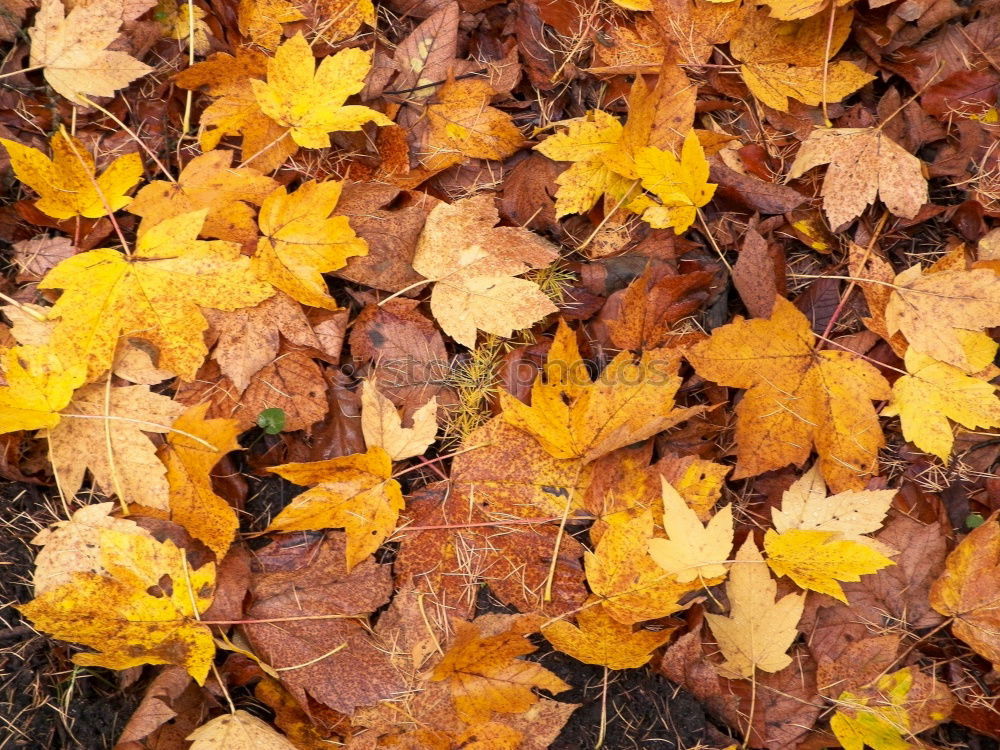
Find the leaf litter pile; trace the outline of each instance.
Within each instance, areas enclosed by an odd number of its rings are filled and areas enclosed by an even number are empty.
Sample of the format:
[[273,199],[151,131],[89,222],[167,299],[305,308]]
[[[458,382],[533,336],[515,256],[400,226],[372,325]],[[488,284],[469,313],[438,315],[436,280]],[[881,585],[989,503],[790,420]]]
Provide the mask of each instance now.
[[281,749],[803,748],[995,748],[1000,738],[1000,400],[996,388],[1000,297],[1000,2],[991,0],[537,0],[0,0],[0,161],[4,182],[0,341],[0,604],[0,748]]

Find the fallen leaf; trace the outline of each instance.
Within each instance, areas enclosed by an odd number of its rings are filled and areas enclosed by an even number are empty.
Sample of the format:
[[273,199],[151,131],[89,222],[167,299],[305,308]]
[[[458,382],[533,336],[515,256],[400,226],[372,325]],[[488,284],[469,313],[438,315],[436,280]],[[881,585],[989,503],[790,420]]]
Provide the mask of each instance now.
[[741,65],[740,72],[748,88],[763,104],[783,112],[788,112],[790,97],[811,106],[827,103],[839,102],[873,80],[874,76],[870,75],[849,61],[832,62],[825,70],[822,66],[814,67],[801,67],[780,63],[761,64],[751,63]]
[[669,628],[657,631],[645,630],[636,631],[632,625],[624,625],[605,612],[601,606],[586,606],[575,615],[576,626],[562,619],[542,627],[541,632],[554,648],[584,663],[600,665],[615,670],[641,667],[649,661],[653,651],[671,638],[674,628]]
[[165,468],[156,455],[156,447],[144,433],[168,433],[174,420],[182,414],[184,407],[166,396],[151,392],[148,386],[129,386],[106,388],[105,384],[91,384],[80,389],[63,412],[63,419],[47,432],[53,469],[64,497],[73,497],[82,486],[85,471],[89,470],[98,486],[108,495],[115,494],[122,503],[136,503],[164,510],[168,508],[169,494]]
[[110,515],[116,510],[116,503],[106,502],[81,507],[66,521],[59,521],[42,530],[31,540],[31,544],[41,546],[34,560],[35,567],[32,581],[36,597],[70,582],[75,573],[87,572],[105,576],[109,573],[101,563],[100,538],[103,529],[114,529],[123,534],[134,534],[151,538],[151,534],[131,520]]
[[22,282],[38,282],[52,268],[60,262],[73,255],[77,252],[70,238],[55,236],[48,236],[42,235],[32,239],[14,243],[12,247],[14,251],[13,259],[18,267],[17,281]]
[[237,710],[230,714],[224,714],[213,719],[200,726],[185,739],[191,742],[190,750],[295,750],[296,746],[264,721],[242,710]]
[[824,212],[833,230],[855,219],[879,197],[892,214],[912,219],[928,201],[927,182],[923,175],[920,160],[890,139],[879,128],[840,128],[813,131],[802,145],[789,171],[789,179],[795,179],[816,166],[829,163],[822,189]]
[[342,191],[342,183],[335,181],[319,182],[311,181],[303,184],[290,195],[283,186],[276,188],[263,202],[258,220],[261,233],[252,265],[256,274],[301,303],[331,310],[337,309],[337,304],[329,294],[323,273],[343,268],[349,257],[367,254],[367,243],[355,234],[346,217],[332,215]]
[[266,530],[284,532],[344,528],[346,532],[346,563],[348,572],[374,552],[395,528],[399,512],[404,505],[399,483],[392,478],[392,459],[380,446],[370,445],[367,452],[317,462],[284,464],[269,470],[298,485],[317,485],[299,495],[275,517]]
[[52,159],[37,149],[6,139],[0,139],[11,159],[11,165],[18,179],[30,187],[42,197],[34,204],[41,212],[58,219],[68,219],[78,216],[97,218],[127,206],[132,199],[127,194],[141,179],[143,172],[142,161],[136,152],[117,157],[99,176],[91,152],[77,139],[57,131],[51,138]]
[[944,571],[934,583],[929,594],[931,606],[942,615],[954,618],[951,631],[975,651],[995,664],[1000,664],[1000,642],[997,635],[1000,630],[1000,598],[996,589],[998,562],[1000,555],[1000,527],[994,515],[980,526],[972,530],[947,557]]
[[277,48],[283,33],[282,24],[303,20],[305,16],[290,0],[240,0],[237,17],[238,29],[243,36],[249,38],[253,43],[271,51]]
[[437,433],[437,401],[435,396],[415,412],[412,421],[412,427],[403,428],[401,417],[390,400],[381,394],[371,379],[363,382],[361,398],[362,408],[361,422],[366,444],[370,447],[381,447],[393,462],[423,454],[434,441]]
[[514,330],[527,328],[545,316],[556,311],[556,307],[534,282],[516,277],[532,269],[546,267],[559,256],[556,248],[540,237],[522,228],[498,227],[499,215],[491,195],[483,194],[449,204],[440,204],[429,212],[413,258],[413,268],[424,277],[435,282],[431,297],[431,311],[445,332],[463,346],[474,348],[477,329],[508,338]]
[[426,111],[430,126],[427,141],[422,147],[421,161],[430,169],[439,169],[461,161],[463,157],[502,160],[515,153],[525,139],[508,114],[488,105],[495,92],[486,81],[477,79],[446,82],[436,93],[436,103],[428,106]]
[[218,562],[224,559],[240,525],[233,507],[213,491],[210,473],[213,468],[227,453],[239,449],[237,421],[224,419],[206,420],[205,415],[210,404],[204,403],[187,410],[175,420],[165,446],[158,453],[166,468],[166,478],[169,488],[169,518],[184,527],[193,537],[201,541],[213,551]]
[[714,194],[716,185],[708,182],[709,166],[697,136],[692,129],[685,137],[679,159],[669,152],[653,147],[646,147],[637,153],[634,169],[642,181],[642,186],[660,199],[659,206],[650,202],[642,211],[642,218],[655,228],[673,228],[675,234],[682,234],[695,222],[698,208],[707,204]]
[[862,575],[874,573],[883,568],[894,564],[891,560],[868,546],[853,540],[839,539],[836,532],[793,529],[780,533],[770,529],[765,533],[764,546],[768,556],[767,563],[778,577],[786,575],[802,588],[820,592],[847,603],[847,598],[837,581],[860,581]]
[[700,408],[675,409],[673,400],[682,380],[677,375],[678,359],[676,353],[666,349],[644,352],[637,363],[628,352],[619,353],[606,367],[596,381],[592,381],[578,350],[574,332],[561,321],[545,367],[545,378],[538,377],[533,384],[531,407],[501,390],[500,399],[504,419],[514,426],[532,435],[553,457],[563,459],[580,458],[586,463],[623,446],[643,440],[676,424],[699,412]]
[[652,516],[648,510],[632,518],[611,521],[593,551],[585,553],[585,564],[588,584],[610,616],[626,625],[666,616],[683,609],[680,599],[690,592],[719,583],[723,578],[698,579],[682,583],[654,562],[648,551],[648,545],[653,536]]
[[143,187],[128,206],[129,212],[144,218],[139,234],[166,219],[207,208],[204,225],[200,229],[201,236],[247,244],[257,240],[253,206],[260,206],[265,199],[278,186],[275,181],[252,168],[232,165],[233,151],[217,150],[197,156],[186,164],[176,181],[155,180]]
[[728,505],[716,514],[703,526],[695,511],[689,507],[682,496],[665,478],[661,478],[663,509],[663,523],[668,539],[651,539],[648,546],[649,553],[656,563],[680,583],[725,577],[727,569],[725,563],[728,559],[733,545],[733,525],[732,506]]
[[904,360],[908,374],[897,379],[893,386],[893,399],[882,412],[885,416],[899,416],[904,438],[921,450],[933,454],[945,462],[949,461],[955,437],[949,419],[970,430],[1000,426],[1000,400],[993,385],[985,380],[967,375],[962,370],[944,362],[940,362],[911,347],[907,351]]
[[924,273],[920,266],[916,265],[898,274],[893,282],[893,290],[885,309],[886,324],[889,333],[902,332],[911,346],[932,358],[969,372],[977,372],[992,363],[998,344],[980,331],[1000,324],[1000,282],[996,273],[989,269],[961,270]]
[[815,351],[816,339],[805,316],[791,303],[778,297],[771,318],[746,321],[738,317],[731,323],[715,330],[707,341],[691,346],[686,355],[701,376],[724,385],[747,389],[736,409],[737,466],[732,477],[739,479],[791,464],[804,465],[813,445],[817,449],[821,471],[835,491],[863,488],[865,478],[877,470],[877,451],[885,442],[871,400],[890,398],[889,385],[874,366],[847,351]]
[[[434,669],[431,680],[448,682],[456,712],[463,721],[472,724],[488,721],[493,713],[523,713],[540,699],[533,689],[545,689],[557,694],[571,687],[539,664],[516,658],[536,651],[536,647],[525,638],[537,625],[535,618],[493,615],[470,623],[454,619],[455,639]],[[482,635],[483,619],[505,617],[508,627],[497,635]]]
[[61,0],[42,0],[33,28],[29,32],[31,39],[29,66],[43,68],[46,80],[54,90],[75,104],[87,107],[86,96],[110,96],[136,79],[154,71],[150,67],[121,51],[113,51],[106,49],[118,36],[122,20],[120,0],[94,0],[78,4],[67,14]]
[[60,422],[60,413],[71,402],[74,391],[86,381],[86,368],[81,364],[66,366],[50,348],[35,346],[18,346],[3,351],[0,357],[5,385],[0,386],[0,433],[54,427]]
[[136,249],[129,258],[112,249],[98,249],[76,255],[54,267],[39,284],[39,288],[65,290],[50,312],[50,318],[60,320],[51,340],[57,350],[87,363],[90,378],[96,378],[110,367],[121,335],[149,340],[159,351],[158,365],[189,379],[193,378],[208,352],[201,335],[208,326],[198,306],[232,310],[257,303],[272,295],[274,290],[251,275],[249,259],[240,255],[238,245],[221,241],[201,241],[196,239],[206,212],[202,210],[162,221],[138,239]]
[[70,582],[48,590],[19,609],[39,628],[57,638],[89,646],[99,651],[74,654],[73,661],[82,666],[100,666],[121,670],[145,664],[174,664],[185,668],[199,684],[204,684],[215,654],[215,646],[210,628],[196,619],[211,605],[215,578],[215,567],[211,562],[193,570],[181,550],[171,541],[159,542],[151,537],[107,528],[99,531],[100,563],[106,573],[76,572]]
[[385,115],[365,106],[343,104],[348,97],[361,91],[364,86],[364,79],[371,67],[371,53],[357,48],[347,48],[327,57],[316,68],[313,53],[303,35],[299,33],[279,46],[274,57],[267,61],[267,82],[252,79],[250,83],[261,112],[287,130],[295,144],[307,148],[326,148],[330,146],[329,133],[336,131],[357,131],[370,121],[380,126],[393,124]]
[[730,605],[729,616],[707,613],[705,617],[725,659],[721,669],[738,677],[753,677],[756,668],[768,672],[776,672],[791,664],[791,657],[786,653],[797,635],[797,625],[803,611],[805,594],[790,593],[776,601],[777,586],[751,536],[738,551],[725,586]]

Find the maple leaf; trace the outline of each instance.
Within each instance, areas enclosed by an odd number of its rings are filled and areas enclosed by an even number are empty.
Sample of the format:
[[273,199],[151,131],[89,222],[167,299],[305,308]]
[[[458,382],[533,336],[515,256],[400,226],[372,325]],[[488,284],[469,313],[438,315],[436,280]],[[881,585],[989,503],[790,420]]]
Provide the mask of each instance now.
[[998,574],[1000,570],[1000,527],[995,514],[969,534],[947,557],[944,573],[933,583],[929,597],[931,605],[938,613],[954,618],[951,631],[975,651],[995,664],[1000,665],[1000,643],[996,637],[1000,627],[1000,598],[997,591]]
[[683,584],[698,579],[711,579],[726,576],[725,564],[733,545],[733,527],[732,506],[728,505],[712,517],[707,526],[703,526],[694,510],[689,507],[682,496],[665,478],[661,478],[664,528],[669,539],[651,539],[648,546],[650,555],[658,565]]
[[258,275],[303,304],[333,310],[338,306],[329,293],[322,274],[342,268],[350,257],[368,254],[368,244],[357,236],[345,216],[331,216],[341,195],[343,183],[336,181],[317,182],[309,180],[290,195],[283,186],[276,188],[263,202],[258,219],[262,236],[258,241],[257,252],[253,259],[253,268]]
[[697,136],[692,129],[685,137],[679,159],[669,152],[653,147],[647,147],[639,151],[635,159],[635,169],[645,189],[655,194],[660,201],[659,205],[646,201],[641,201],[643,219],[655,228],[673,227],[675,234],[681,234],[693,224],[699,207],[707,204],[714,194],[716,185],[708,182],[709,166]]
[[502,160],[516,152],[525,139],[508,114],[488,105],[495,92],[485,80],[473,79],[446,82],[436,94],[436,103],[428,106],[426,111],[430,126],[427,142],[423,149],[429,155],[424,160],[429,169],[442,169],[461,160],[463,156],[483,159]]
[[191,380],[208,352],[201,335],[208,325],[198,306],[229,310],[258,303],[273,294],[273,289],[250,274],[250,262],[233,242],[196,240],[207,210],[203,210],[163,220],[140,237],[135,251],[129,258],[112,249],[98,249],[72,256],[52,269],[39,284],[40,289],[64,289],[48,317],[61,320],[53,333],[52,344],[57,350],[87,363],[91,379],[109,369],[121,336],[145,339],[159,350],[159,366]]
[[61,490],[66,497],[73,497],[82,485],[85,470],[89,469],[96,482],[105,493],[115,493],[123,503],[132,502],[163,510],[168,508],[168,488],[164,467],[156,456],[156,448],[144,433],[168,433],[173,422],[183,411],[183,406],[162,395],[150,392],[149,386],[112,387],[109,392],[104,384],[91,384],[80,389],[63,412],[63,419],[48,431],[52,465]]
[[0,433],[53,427],[60,422],[59,413],[71,402],[74,391],[86,381],[86,367],[81,364],[75,364],[67,367],[49,347],[22,346],[8,349],[0,354],[0,360],[6,385],[0,386]]
[[895,563],[872,548],[853,540],[838,539],[836,532],[793,529],[780,533],[770,529],[765,533],[764,542],[768,564],[778,577],[786,575],[802,588],[813,590],[826,594],[847,604],[847,598],[837,581],[861,581],[861,575],[870,574]]
[[30,187],[42,197],[34,204],[41,212],[58,219],[68,219],[77,216],[96,218],[104,216],[109,209],[113,212],[127,205],[132,200],[126,193],[136,185],[142,176],[143,170],[141,159],[136,153],[126,154],[115,159],[102,174],[97,175],[93,157],[80,140],[57,131],[51,139],[52,159],[37,149],[6,139],[0,139],[11,158],[11,165],[19,180]]
[[260,719],[242,710],[237,710],[233,713],[221,715],[200,726],[185,739],[192,743],[189,750],[294,750],[297,746]]
[[714,330],[709,340],[691,346],[686,356],[701,376],[723,385],[747,389],[736,409],[737,464],[733,478],[744,478],[793,463],[801,466],[808,458],[811,447],[816,446],[823,475],[836,491],[862,488],[865,478],[877,469],[877,450],[885,443],[872,400],[890,398],[889,385],[874,366],[847,351],[815,351],[815,338],[807,318],[790,302],[777,297],[771,319],[744,320],[738,316],[734,322]]
[[776,602],[777,586],[750,535],[738,551],[725,586],[730,605],[729,616],[707,613],[705,617],[725,659],[721,669],[740,677],[752,677],[755,669],[771,672],[777,672],[789,665],[793,659],[786,653],[797,635],[796,627],[803,611],[805,594],[789,593]]
[[987,336],[979,334],[984,329],[1000,324],[1000,277],[991,269],[956,270],[923,273],[922,268],[916,265],[898,274],[894,281],[893,290],[885,309],[886,325],[889,333],[902,332],[911,346],[930,357],[970,372],[981,370],[991,363],[998,345]]
[[144,218],[139,234],[166,219],[207,208],[206,221],[199,232],[203,236],[246,244],[258,238],[252,205],[259,206],[278,185],[274,180],[249,167],[231,167],[233,152],[226,150],[218,150],[197,156],[185,165],[176,182],[159,180],[150,182],[139,191],[128,207],[130,213]]
[[585,552],[585,565],[588,584],[595,595],[599,597],[605,610],[615,619],[625,625],[666,616],[684,608],[680,601],[685,594],[720,582],[723,578],[699,579],[683,583],[654,562],[647,549],[653,535],[652,515],[648,510],[632,518],[612,517],[593,552]]
[[322,461],[284,464],[269,470],[299,485],[317,485],[298,496],[275,517],[266,531],[296,531],[344,528],[347,535],[346,556],[348,572],[375,551],[395,528],[398,515],[404,504],[399,483],[391,478],[392,462],[388,454],[379,446],[370,446],[367,452]]
[[660,631],[640,630],[636,631],[632,625],[624,625],[606,613],[602,606],[585,606],[575,616],[576,626],[564,620],[558,620],[542,627],[541,632],[553,647],[584,663],[600,665],[616,670],[641,667],[649,661],[654,650],[669,641],[675,629],[669,628]]
[[591,381],[578,350],[574,331],[561,321],[547,359],[544,378],[538,377],[532,387],[531,406],[527,406],[515,397],[503,391],[499,394],[504,419],[514,426],[532,435],[553,457],[562,459],[579,458],[588,463],[616,449],[648,438],[698,413],[699,407],[674,409],[674,397],[682,380],[676,375],[679,355],[665,348],[644,352],[637,363],[629,352],[621,352],[609,363],[596,381]]
[[108,572],[102,565],[100,544],[102,529],[114,529],[124,534],[134,534],[152,538],[151,534],[131,520],[112,516],[117,505],[111,501],[82,507],[73,513],[69,520],[57,522],[39,532],[30,542],[41,547],[34,559],[35,568],[32,581],[36,596],[72,581],[74,574],[87,572],[108,576]]
[[765,64],[751,63],[741,65],[740,71],[744,81],[751,92],[766,105],[783,112],[788,112],[788,99],[792,98],[811,106],[825,102],[830,103],[839,102],[873,80],[874,76],[862,70],[850,61],[838,61],[830,64],[824,72],[824,67],[801,67],[780,63]]
[[82,666],[100,666],[121,670],[145,664],[173,664],[185,668],[200,685],[204,683],[216,651],[211,629],[196,619],[212,602],[216,568],[211,562],[193,570],[181,550],[170,540],[160,542],[150,537],[109,528],[99,530],[100,563],[106,574],[75,572],[70,582],[48,590],[19,609],[39,628],[55,637],[95,648],[97,653],[75,653],[72,661]]
[[908,374],[897,379],[893,386],[892,400],[881,413],[886,416],[899,416],[904,438],[921,450],[932,454],[947,462],[952,452],[954,437],[949,419],[968,429],[1000,427],[1000,400],[993,385],[985,380],[967,375],[960,369],[923,354],[911,346],[906,352],[904,361]]
[[326,58],[316,68],[313,54],[303,35],[299,33],[278,47],[274,57],[267,62],[267,81],[251,80],[252,90],[261,111],[288,131],[294,143],[306,148],[326,148],[330,146],[329,133],[337,131],[359,131],[368,121],[380,126],[393,124],[385,115],[363,105],[343,105],[348,97],[361,91],[364,86],[364,79],[371,67],[371,53],[357,48],[348,48]]
[[123,52],[106,49],[118,36],[122,20],[120,0],[92,0],[86,4],[78,3],[67,15],[62,0],[42,0],[33,28],[29,32],[31,39],[29,66],[43,68],[45,78],[54,90],[75,104],[87,106],[86,96],[110,96],[136,79],[151,72],[152,68]]
[[836,229],[860,216],[866,208],[879,197],[891,213],[906,218],[914,218],[928,199],[927,182],[922,173],[920,160],[886,136],[880,128],[840,128],[813,131],[802,145],[789,171],[788,179],[795,179],[816,166],[830,163],[822,186],[823,208],[832,228]]
[[839,538],[855,541],[885,555],[894,555],[896,551],[872,538],[864,535],[875,532],[882,526],[897,490],[871,490],[842,492],[829,497],[817,464],[813,466],[791,485],[782,497],[781,508],[771,508],[772,520],[775,532],[782,534],[790,530],[833,532]]
[[361,423],[366,445],[380,447],[387,453],[392,461],[397,461],[422,454],[434,441],[437,431],[437,400],[435,396],[415,411],[412,418],[412,427],[403,428],[401,417],[393,403],[379,392],[372,380],[367,380],[363,383],[361,395]]
[[306,18],[295,5],[287,0],[240,0],[237,18],[238,28],[241,34],[265,49],[273,51],[278,45],[283,33],[282,24],[303,20]]
[[469,348],[474,348],[477,329],[506,338],[515,330],[526,328],[558,309],[534,282],[516,277],[532,269],[546,267],[558,257],[558,250],[548,242],[525,229],[517,227],[495,227],[500,218],[491,195],[481,194],[449,204],[438,204],[428,215],[413,256],[412,267],[420,274],[435,283],[431,296],[431,311],[443,330],[457,342]]
[[[489,720],[493,713],[523,713],[539,700],[533,689],[545,689],[557,694],[571,687],[539,664],[516,658],[531,653],[537,649],[525,636],[536,629],[537,621],[532,617],[487,615],[471,623],[453,619],[455,638],[431,675],[431,681],[447,681],[457,715],[466,723],[475,724]],[[500,633],[484,634],[485,624],[501,616],[507,627]]]
[[204,419],[209,404],[205,403],[190,408],[175,420],[165,446],[158,453],[166,468],[166,478],[169,488],[169,518],[185,527],[192,536],[201,541],[214,552],[219,562],[224,558],[240,524],[232,507],[213,491],[210,472],[224,455],[239,448],[237,421],[230,419]]
[[258,51],[247,47],[237,48],[235,57],[224,53],[217,53],[177,74],[174,79],[182,88],[195,89],[204,86],[215,99],[201,114],[199,143],[204,151],[211,151],[218,146],[222,138],[228,135],[239,135],[243,137],[242,148],[245,166],[251,165],[264,173],[277,168],[299,149],[287,130],[262,112],[256,99],[251,81],[264,76],[268,59]]

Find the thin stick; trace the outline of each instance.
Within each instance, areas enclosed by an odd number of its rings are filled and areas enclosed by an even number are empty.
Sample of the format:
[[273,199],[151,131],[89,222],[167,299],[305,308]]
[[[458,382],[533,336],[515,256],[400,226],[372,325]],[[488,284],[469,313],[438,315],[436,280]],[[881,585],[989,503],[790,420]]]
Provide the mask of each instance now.
[[17,75],[35,71],[40,70],[46,66],[43,65],[39,65],[13,71],[8,73],[0,74],[0,79],[3,79]]
[[[114,491],[117,494],[122,511],[125,516],[129,515],[127,500],[122,488],[114,455],[113,445],[109,419],[105,419],[104,426],[105,443]],[[112,373],[109,369],[107,377],[104,394],[104,416],[110,417],[111,405],[111,387]]]
[[39,322],[43,322],[47,321],[47,316],[8,296],[0,291],[0,299],[17,308],[24,313],[32,317]]
[[[193,0],[187,0],[188,20],[188,56],[189,68],[195,65],[195,35],[194,12]],[[190,129],[193,98],[193,90],[188,90],[186,98],[185,107],[182,123],[182,132],[185,136]]]
[[411,290],[429,283],[433,283],[434,280],[430,279],[424,279],[413,283],[394,293],[385,299],[379,302],[377,306],[381,307],[390,301]]

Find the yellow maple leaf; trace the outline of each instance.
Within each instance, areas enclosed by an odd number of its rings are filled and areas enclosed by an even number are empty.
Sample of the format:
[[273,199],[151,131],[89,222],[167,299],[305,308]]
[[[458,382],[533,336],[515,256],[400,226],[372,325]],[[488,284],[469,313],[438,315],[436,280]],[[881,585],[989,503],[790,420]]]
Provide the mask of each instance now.
[[967,375],[960,369],[923,354],[911,346],[906,352],[904,361],[908,374],[897,379],[893,386],[892,400],[882,413],[887,416],[899,415],[904,437],[918,448],[934,455],[946,462],[949,458],[955,440],[949,419],[968,429],[1000,427],[1000,403],[995,386],[985,380]]
[[750,92],[766,105],[783,112],[788,112],[788,99],[792,98],[814,107],[822,102],[833,103],[838,102],[873,80],[873,76],[849,61],[832,62],[825,70],[823,66],[809,67],[796,66],[783,63],[746,63],[740,66],[740,72]]
[[299,149],[288,131],[262,112],[255,97],[251,81],[265,76],[268,58],[257,50],[247,47],[236,49],[235,57],[221,52],[178,73],[174,79],[179,86],[188,89],[204,87],[214,100],[201,114],[199,144],[205,152],[216,148],[225,136],[242,136],[242,150],[245,166],[251,166],[265,173],[280,167],[288,157]]
[[197,156],[185,165],[176,182],[160,180],[153,181],[143,187],[128,206],[129,212],[144,218],[138,233],[143,234],[151,227],[166,219],[203,209],[208,211],[200,235],[245,244],[258,238],[252,205],[257,206],[278,186],[276,181],[249,167],[231,167],[233,151],[219,150]]
[[933,358],[969,372],[981,370],[991,363],[997,350],[997,343],[980,332],[989,327],[1000,325],[1000,277],[991,269],[924,271],[918,264],[898,274],[894,279],[892,292],[885,309],[886,326],[889,333],[902,332],[912,347]]
[[237,18],[238,27],[241,34],[267,50],[275,50],[282,36],[282,24],[303,20],[306,18],[295,5],[287,0],[240,0]]
[[816,338],[805,315],[786,299],[776,298],[771,319],[744,320],[738,316],[733,322],[714,330],[710,338],[689,348],[686,356],[701,376],[723,385],[747,389],[736,409],[737,466],[732,477],[743,478],[791,464],[804,465],[814,445],[819,455],[821,472],[835,491],[863,488],[865,478],[877,469],[877,451],[885,442],[872,401],[888,399],[891,393],[888,383],[874,366],[848,351],[815,351]]
[[73,661],[81,666],[100,666],[121,670],[145,664],[173,664],[185,668],[199,684],[203,684],[216,651],[211,629],[197,621],[197,616],[210,606],[214,592],[215,567],[211,562],[193,570],[181,550],[170,540],[160,542],[149,536],[122,532],[114,527],[99,531],[100,561],[106,573],[78,572],[73,574],[71,582],[49,589],[19,609],[40,629],[57,638],[93,647],[98,652],[74,654]]
[[423,454],[434,441],[437,431],[437,398],[433,395],[430,400],[413,413],[411,427],[403,428],[401,417],[393,403],[379,392],[375,384],[370,379],[363,382],[361,393],[361,425],[366,445],[381,447],[394,462]]
[[273,288],[255,278],[250,271],[250,260],[241,254],[237,245],[222,241],[200,241],[196,239],[207,212],[203,210],[164,220],[138,238],[136,251],[128,257],[113,249],[97,249],[67,258],[49,272],[38,285],[41,289],[64,289],[48,317],[60,320],[51,337],[54,349],[87,364],[90,378],[96,378],[110,367],[121,336],[150,341],[159,351],[158,366],[192,380],[208,352],[202,336],[208,325],[199,307],[233,310],[258,303],[273,294]]
[[283,186],[277,188],[263,201],[258,219],[261,233],[252,263],[255,273],[303,304],[333,310],[337,309],[337,304],[329,294],[323,274],[344,267],[350,257],[366,255],[368,251],[367,241],[357,236],[345,216],[330,216],[340,199],[343,183],[333,180],[324,182],[308,181],[290,195]]
[[200,540],[214,552],[219,562],[224,558],[239,526],[239,522],[232,507],[213,491],[210,472],[224,455],[240,448],[237,438],[239,433],[237,419],[204,419],[210,404],[204,403],[190,408],[174,421],[165,446],[158,453],[166,468],[166,478],[169,488],[169,518],[185,527],[193,537]]
[[717,185],[708,182],[709,166],[697,136],[692,129],[684,139],[680,160],[672,154],[655,147],[646,147],[639,152],[635,160],[635,170],[641,179],[643,187],[659,198],[659,205],[643,202],[642,218],[655,228],[673,227],[675,234],[681,234],[689,228],[697,216],[697,208],[707,204],[714,194]]
[[571,687],[539,664],[516,658],[536,651],[536,647],[524,637],[536,628],[534,618],[505,615],[487,615],[470,623],[459,620],[452,620],[456,635],[453,642],[435,667],[430,679],[436,682],[447,680],[457,716],[470,725],[488,721],[494,712],[519,714],[529,710],[540,698],[533,690],[537,688],[559,693]]
[[98,486],[107,494],[117,494],[122,503],[132,502],[164,510],[168,507],[168,487],[163,466],[156,455],[156,448],[146,433],[168,433],[173,422],[183,411],[183,406],[143,385],[114,387],[108,392],[104,383],[88,385],[77,391],[69,405],[63,411],[61,421],[47,432],[52,464],[61,490],[66,497],[73,497],[82,485],[85,471],[89,470]]
[[295,750],[298,746],[277,731],[268,723],[242,710],[236,710],[235,712],[218,716],[200,726],[187,736],[186,740],[192,743],[189,750]]
[[79,363],[67,367],[50,348],[36,346],[22,346],[5,350],[0,357],[5,385],[0,387],[0,433],[52,427],[60,422],[59,412],[69,404],[74,392],[86,381],[86,367]]
[[764,536],[764,545],[768,556],[767,563],[778,577],[786,575],[801,587],[826,594],[847,604],[847,599],[838,581],[857,582],[862,575],[871,574],[896,563],[870,547],[853,540],[840,539],[835,532],[794,529],[779,533],[769,529]]
[[688,506],[684,499],[670,483],[661,478],[663,504],[664,508],[663,525],[669,539],[658,538],[650,540],[648,547],[650,555],[658,565],[682,583],[700,579],[718,578],[726,575],[726,562],[732,549],[734,529],[731,505],[727,505],[704,526],[693,509]]
[[777,673],[793,661],[787,652],[797,635],[797,625],[804,608],[804,594],[789,593],[776,602],[777,588],[776,581],[772,579],[751,535],[737,553],[726,584],[726,590],[730,605],[729,616],[706,613],[706,619],[725,659],[722,670],[738,677],[752,677],[755,669]]
[[111,51],[106,48],[118,38],[122,19],[122,0],[92,0],[86,3],[75,3],[68,15],[61,0],[42,0],[33,27],[30,31],[31,41],[29,64],[30,68],[43,68],[46,80],[56,92],[78,105],[86,105],[86,96],[111,96],[137,78],[150,73],[153,69],[122,51]]
[[641,667],[649,661],[654,650],[668,641],[675,628],[667,628],[659,631],[641,630],[636,631],[633,625],[622,624],[609,615],[602,606],[585,606],[575,615],[576,626],[564,620],[558,620],[542,627],[541,632],[553,647],[584,663],[600,665],[616,670]]
[[275,517],[266,532],[280,532],[344,528],[347,536],[346,558],[349,571],[376,550],[395,528],[398,515],[404,504],[399,482],[391,478],[392,462],[388,454],[379,446],[371,446],[366,453],[354,454],[323,461],[282,464],[269,470],[298,485],[317,485],[298,496]]
[[299,33],[278,47],[274,58],[267,61],[267,81],[251,80],[253,92],[261,111],[281,126],[287,128],[293,141],[304,148],[326,148],[330,146],[329,133],[337,131],[359,131],[368,121],[380,126],[393,124],[385,115],[365,106],[344,104],[348,97],[361,91],[370,68],[372,53],[356,48],[348,48],[326,58],[316,68],[313,54],[303,35]]
[[624,625],[667,616],[684,608],[679,599],[690,592],[719,583],[722,578],[696,580],[682,583],[654,562],[648,551],[648,544],[653,536],[653,520],[649,510],[630,518],[622,518],[620,514],[612,517],[593,552],[587,551],[584,556],[587,581],[593,593],[600,599],[605,610],[615,619]]
[[545,267],[558,258],[557,249],[550,243],[526,229],[518,227],[495,227],[500,218],[493,199],[488,193],[450,203],[440,203],[429,213],[415,251],[412,264],[417,273],[435,282],[431,297],[431,311],[443,330],[457,342],[471,349],[475,346],[477,329],[500,336],[510,336],[513,331],[529,327],[557,308],[533,281],[516,277],[532,269]]
[[436,93],[436,102],[427,107],[426,111],[430,126],[428,141],[422,149],[428,154],[422,159],[428,169],[442,169],[467,157],[495,160],[502,160],[516,152],[525,139],[508,114],[488,105],[494,92],[489,83],[479,78],[446,82]]
[[533,385],[530,407],[503,390],[499,393],[504,420],[530,434],[555,458],[566,459],[579,458],[589,462],[614,450],[644,439],[675,425],[700,411],[699,407],[674,409],[674,397],[682,381],[678,374],[678,355],[666,348],[644,352],[637,363],[629,352],[619,353],[593,382],[580,356],[574,333],[562,320],[547,359],[545,378],[538,377]]
[[127,194],[141,179],[143,171],[141,159],[136,153],[126,154],[117,158],[98,177],[93,157],[80,140],[57,131],[51,139],[52,159],[37,149],[6,139],[0,139],[10,156],[13,169],[19,180],[30,187],[42,197],[34,204],[41,212],[58,219],[67,219],[79,216],[94,218],[105,216],[108,209],[115,211],[126,206],[132,200]]

